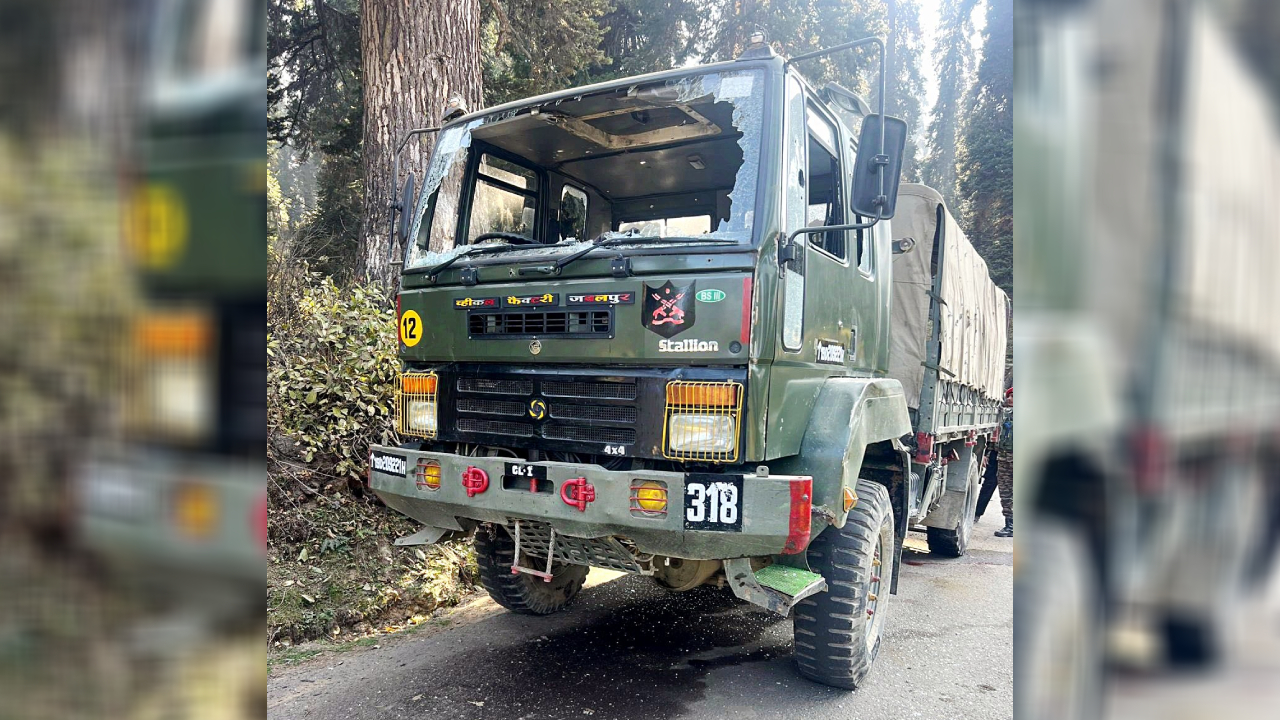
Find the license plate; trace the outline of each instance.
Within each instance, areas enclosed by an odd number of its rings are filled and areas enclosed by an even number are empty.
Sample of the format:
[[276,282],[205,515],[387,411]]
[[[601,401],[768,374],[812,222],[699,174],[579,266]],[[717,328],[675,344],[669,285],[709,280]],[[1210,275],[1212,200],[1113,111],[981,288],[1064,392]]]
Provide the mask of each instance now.
[[373,470],[384,473],[394,475],[401,477],[407,477],[407,459],[403,456],[390,454],[378,451],[374,451],[371,455],[371,463]]
[[87,513],[107,516],[120,520],[141,520],[151,518],[155,513],[154,488],[143,482],[137,475],[115,468],[95,467],[90,469],[82,479],[80,486],[80,503]]
[[518,463],[505,463],[505,476],[517,479],[545,481],[547,478],[547,468],[543,466]]
[[742,531],[742,511],[743,479],[742,475],[706,475],[690,474],[686,476],[684,499],[684,527],[689,530]]

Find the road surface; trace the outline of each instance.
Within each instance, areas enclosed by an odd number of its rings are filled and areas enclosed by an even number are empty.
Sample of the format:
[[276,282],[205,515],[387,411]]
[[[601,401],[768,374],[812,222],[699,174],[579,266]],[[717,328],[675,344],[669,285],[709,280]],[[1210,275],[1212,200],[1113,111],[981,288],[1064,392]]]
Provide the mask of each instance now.
[[656,720],[680,718],[790,718],[854,720],[858,718],[1005,720],[1012,717],[1012,541],[991,536],[1001,523],[997,503],[975,529],[973,549],[957,561],[928,555],[922,534],[910,534],[898,594],[893,598],[880,658],[866,685],[852,693],[813,684],[794,673],[791,621],[738,602],[725,592],[666,593],[646,579],[594,570],[577,602],[562,614],[541,618],[508,614],[485,597],[469,601],[423,630],[383,639],[379,646],[323,655],[299,665],[273,670],[268,686],[268,717],[284,720],[339,720],[408,718],[462,720],[548,720],[566,718],[601,720]]

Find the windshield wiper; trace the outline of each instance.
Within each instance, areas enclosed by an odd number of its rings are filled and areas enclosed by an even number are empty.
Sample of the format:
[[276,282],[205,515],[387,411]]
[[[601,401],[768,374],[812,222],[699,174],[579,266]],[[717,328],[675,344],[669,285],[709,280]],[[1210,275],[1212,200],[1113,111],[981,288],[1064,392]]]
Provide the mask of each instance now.
[[463,251],[444,261],[421,272],[433,283],[437,276],[460,260],[475,255],[492,253],[520,248],[526,248],[530,246],[511,243],[505,244],[471,246],[469,250]]
[[535,274],[558,275],[562,269],[598,248],[619,245],[638,244],[683,243],[738,244],[738,241],[725,239],[691,237],[635,236],[601,235],[589,243],[586,247],[564,256],[553,264],[519,268],[518,274],[523,275]]

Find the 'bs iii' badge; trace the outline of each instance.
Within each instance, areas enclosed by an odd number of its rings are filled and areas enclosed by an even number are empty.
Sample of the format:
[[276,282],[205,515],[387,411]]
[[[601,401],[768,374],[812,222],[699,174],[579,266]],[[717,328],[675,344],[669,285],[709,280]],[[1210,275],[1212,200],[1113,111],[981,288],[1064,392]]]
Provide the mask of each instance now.
[[675,286],[669,281],[658,287],[644,286],[644,305],[642,319],[643,325],[648,329],[664,337],[669,338],[694,325],[695,315],[694,295],[696,283],[692,282],[683,286]]

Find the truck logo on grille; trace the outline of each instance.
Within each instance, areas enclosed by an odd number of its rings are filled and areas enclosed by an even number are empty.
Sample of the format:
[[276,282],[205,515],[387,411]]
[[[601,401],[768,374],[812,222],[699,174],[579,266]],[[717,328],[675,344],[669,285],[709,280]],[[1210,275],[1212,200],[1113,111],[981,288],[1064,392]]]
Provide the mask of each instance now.
[[644,284],[644,306],[642,322],[646,328],[664,337],[669,338],[694,325],[695,317],[694,295],[696,291],[695,281],[683,286],[675,286],[669,281],[657,288]]
[[544,418],[546,414],[546,403],[540,399],[535,399],[530,402],[528,412],[531,418],[536,420],[540,420]]

